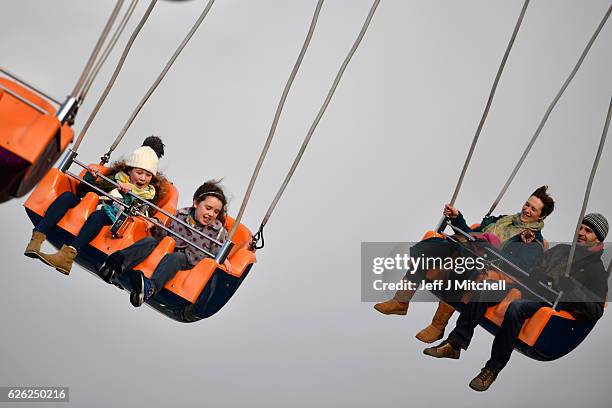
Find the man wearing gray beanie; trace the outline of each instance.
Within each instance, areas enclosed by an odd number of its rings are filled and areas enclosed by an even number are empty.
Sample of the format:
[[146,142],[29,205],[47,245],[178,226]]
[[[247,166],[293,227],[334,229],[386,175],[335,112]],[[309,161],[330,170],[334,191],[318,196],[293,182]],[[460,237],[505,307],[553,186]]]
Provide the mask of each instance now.
[[[559,244],[547,251],[541,263],[530,271],[530,279],[537,284],[538,281],[548,282],[557,290],[563,292],[562,302],[558,304],[561,309],[567,311],[576,319],[596,322],[603,314],[604,302],[607,295],[609,273],[606,269],[601,258],[603,251],[603,242],[608,234],[609,224],[603,215],[596,213],[586,214],[581,223],[576,248],[569,276],[565,276],[566,268],[572,244]],[[486,391],[508,362],[524,322],[542,308],[550,305],[539,301],[521,299],[511,303],[506,310],[502,324],[495,337],[490,358],[481,372],[468,385],[476,391]],[[424,350],[424,354],[439,358],[459,358],[461,349],[467,349],[475,329],[485,314],[488,307],[498,303],[479,301],[477,292],[474,296],[461,313],[455,328],[441,344]]]
[[582,224],[587,227],[594,233],[596,237],[599,242],[603,242],[608,234],[609,229],[609,225],[607,220],[602,214],[596,213],[591,213],[586,215],[583,219]]

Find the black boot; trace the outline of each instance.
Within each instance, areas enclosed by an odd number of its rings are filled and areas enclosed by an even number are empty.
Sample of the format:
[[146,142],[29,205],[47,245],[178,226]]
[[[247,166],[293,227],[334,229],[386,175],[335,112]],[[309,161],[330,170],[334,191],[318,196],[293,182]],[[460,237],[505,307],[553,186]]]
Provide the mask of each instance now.
[[110,255],[101,267],[98,273],[101,278],[109,284],[113,284],[116,278],[123,273],[123,266],[124,256],[119,250]]
[[152,297],[155,293],[155,286],[153,282],[144,276],[144,275],[141,271],[135,270],[130,278],[132,285],[132,291],[130,295],[130,300],[131,304],[135,307],[139,307],[145,302]]

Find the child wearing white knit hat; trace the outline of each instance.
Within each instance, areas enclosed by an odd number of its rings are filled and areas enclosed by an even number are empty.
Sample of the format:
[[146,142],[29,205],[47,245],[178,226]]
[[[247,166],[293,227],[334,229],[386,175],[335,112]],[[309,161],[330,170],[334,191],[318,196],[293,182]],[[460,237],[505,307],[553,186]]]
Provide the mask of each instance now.
[[[40,252],[40,247],[50,229],[54,227],[63,217],[69,209],[75,207],[80,201],[80,197],[92,190],[82,189],[76,193],[66,192],[59,196],[49,207],[43,218],[34,229],[32,238],[24,253],[27,256],[40,259],[64,274],[69,275],[74,260],[80,250],[98,235],[103,227],[113,224],[121,207],[103,195],[102,198],[107,200],[94,212],[90,215],[76,237],[69,244],[63,246],[56,254],[45,254]],[[124,203],[130,205],[136,200],[134,196],[156,203],[163,194],[161,190],[162,180],[158,173],[158,162],[164,153],[164,145],[160,138],[156,136],[147,137],[142,146],[136,149],[127,161],[120,161],[113,164],[107,177],[113,179],[119,188],[97,176],[98,169],[95,165],[90,165],[84,179]]]

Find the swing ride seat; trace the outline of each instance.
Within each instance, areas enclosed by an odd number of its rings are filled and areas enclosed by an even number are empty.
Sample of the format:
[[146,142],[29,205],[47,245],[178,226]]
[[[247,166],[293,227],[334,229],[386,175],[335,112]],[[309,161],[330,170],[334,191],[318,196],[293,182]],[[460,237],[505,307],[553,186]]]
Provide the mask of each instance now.
[[73,138],[73,129],[67,124],[61,124],[56,116],[56,111],[51,104],[42,97],[20,85],[5,78],[0,78],[0,85],[21,97],[47,113],[42,113],[0,88],[0,176],[0,202],[6,201],[13,197],[20,197],[29,192],[58,159]]
[[[213,258],[203,258],[193,269],[180,271],[166,284],[164,289],[147,301],[148,304],[172,318],[182,322],[193,322],[211,316],[220,310],[230,299],[247,276],[256,259],[255,253],[249,247],[251,240],[252,234],[244,225],[240,224],[233,239],[234,245],[227,259],[232,266],[232,272],[228,274],[225,265],[217,263]],[[145,276],[150,278],[157,265],[166,254],[173,251],[175,243],[174,237],[166,236],[147,259],[133,269],[142,271]],[[234,219],[227,215],[224,227],[229,231],[234,226]],[[129,285],[125,278],[121,283]]]
[[[251,233],[245,226],[240,225],[234,237],[234,246],[228,257],[232,267],[232,274],[227,273],[224,265],[220,265],[210,258],[205,258],[191,270],[180,271],[167,284],[164,289],[148,300],[148,304],[164,314],[178,321],[191,322],[210,316],[220,310],[238,288],[255,262],[255,255],[249,248]],[[79,253],[75,261],[84,268],[97,275],[102,264],[111,253],[123,249],[144,238],[150,236],[153,225],[143,217],[130,217],[119,231],[120,237],[115,238],[111,235],[109,226],[105,226],[97,236],[85,247]],[[53,167],[39,184],[24,204],[29,217],[35,225],[39,222],[48,207],[58,196],[67,191],[76,192],[80,182]],[[48,242],[58,248],[69,242],[77,235],[89,215],[96,210],[99,200],[98,193],[88,191],[77,206],[69,210],[47,237]],[[168,236],[163,238],[148,258],[134,268],[143,272],[149,278],[163,257],[174,250],[175,240]],[[168,182],[166,195],[157,205],[170,214],[175,214],[178,200],[178,192],[172,184]],[[128,290],[132,290],[127,272],[120,279],[120,286]],[[158,211],[152,215],[168,226],[171,219]],[[227,216],[225,226],[229,230],[233,225],[233,219]],[[110,169],[97,165],[98,171],[106,175]],[[86,173],[84,169],[81,178]]]
[[[593,322],[576,320],[571,314],[565,311],[557,311],[550,307],[541,307],[532,317],[526,320],[519,334],[515,347],[521,353],[533,359],[543,361],[551,361],[564,356],[577,347],[586,337],[595,325]],[[520,290],[516,288],[512,288],[501,302],[488,308],[484,317],[479,324],[490,333],[495,335],[503,321],[505,313],[510,303],[522,297]],[[509,285],[514,282],[510,277],[498,271],[491,270],[486,272],[486,280],[505,280]],[[442,237],[438,232],[429,231],[424,235],[423,240]],[[461,312],[466,303],[454,302],[453,306]],[[469,228],[474,229],[480,225],[475,223]],[[544,240],[544,247],[548,250],[548,242]],[[442,293],[431,292],[440,298]]]
[[[525,321],[519,335],[515,348],[525,355],[536,360],[545,361],[551,361],[564,356],[577,347],[586,337],[594,326],[595,322],[576,320],[568,311],[557,311],[550,307],[541,307],[533,316]],[[489,307],[481,324],[488,332],[495,335],[502,323],[507,309],[511,302],[521,299],[522,295],[519,289],[513,287],[500,303],[495,306]]]

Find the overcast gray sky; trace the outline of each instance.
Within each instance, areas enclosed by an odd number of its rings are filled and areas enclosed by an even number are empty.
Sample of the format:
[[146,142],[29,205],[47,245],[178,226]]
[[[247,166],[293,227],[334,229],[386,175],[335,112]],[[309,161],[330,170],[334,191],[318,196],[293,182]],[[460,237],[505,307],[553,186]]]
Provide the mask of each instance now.
[[[266,248],[258,253],[258,262],[234,298],[218,315],[195,324],[178,324],[148,308],[134,309],[125,294],[76,267],[68,278],[22,255],[32,229],[19,199],[0,206],[5,234],[2,247],[3,278],[0,385],[69,385],[72,406],[304,406],[517,406],[609,406],[609,346],[612,324],[607,312],[584,343],[568,356],[550,363],[536,362],[516,353],[490,391],[480,395],[466,386],[488,358],[492,336],[478,329],[472,345],[459,361],[435,361],[421,354],[424,347],[413,335],[431,319],[434,304],[413,304],[407,317],[384,317],[360,300],[360,243],[364,241],[415,241],[438,221],[443,203],[449,200],[500,60],[523,1],[431,1],[383,0],[365,37],[266,231]],[[116,155],[128,154],[153,132],[165,140],[167,153],[159,166],[181,191],[180,205],[187,205],[194,189],[205,179],[223,177],[235,215],[265,138],[281,92],[302,43],[315,6],[316,0],[218,0],[200,29],[131,128]],[[537,126],[543,114],[610,4],[609,0],[533,0],[527,12],[457,204],[474,223],[486,212]],[[547,222],[543,235],[551,241],[570,241],[612,93],[612,25],[608,22],[572,84],[565,93],[497,212],[514,213],[534,188],[547,183],[559,205]],[[113,6],[114,1],[40,0],[1,1],[0,64],[61,98],[71,90]],[[372,4],[369,0],[327,0],[318,27],[290,95],[273,145],[243,222],[256,229]],[[114,88],[84,142],[80,156],[83,161],[97,161],[205,5],[203,0],[180,3],[160,1],[139,37]],[[588,209],[612,216],[610,201],[611,145],[606,146]],[[123,38],[90,93],[74,125],[78,133],[95,103],[127,38]],[[143,14],[147,2],[141,2],[135,14]]]

